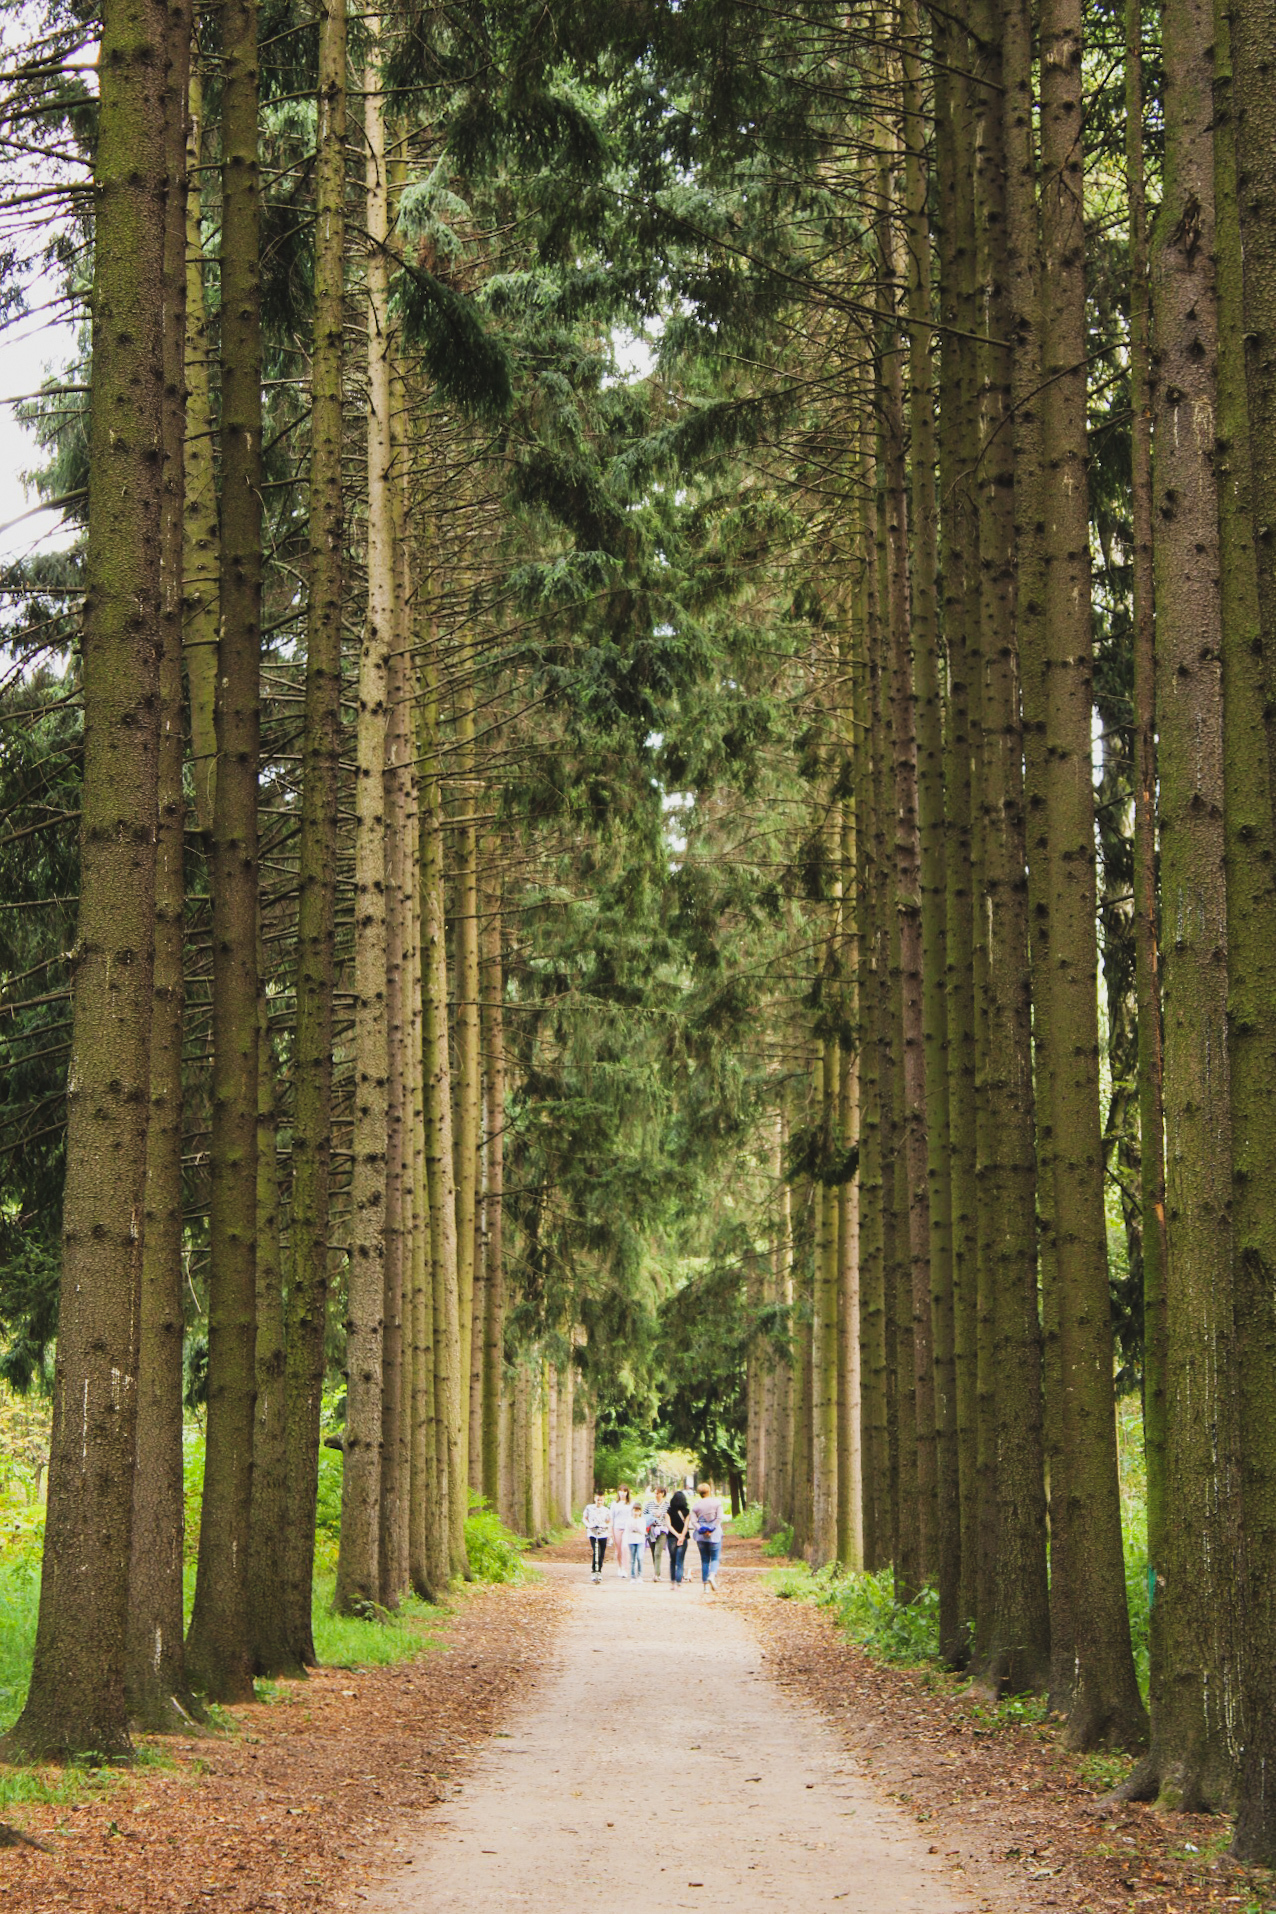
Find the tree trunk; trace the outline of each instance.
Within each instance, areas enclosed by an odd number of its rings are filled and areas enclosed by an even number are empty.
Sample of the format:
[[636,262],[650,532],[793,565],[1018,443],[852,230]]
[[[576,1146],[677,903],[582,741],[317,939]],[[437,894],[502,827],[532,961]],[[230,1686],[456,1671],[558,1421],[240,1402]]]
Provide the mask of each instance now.
[[481,931],[482,1054],[486,1113],[486,1200],[487,1206],[483,1410],[481,1453],[483,1493],[492,1509],[500,1508],[501,1407],[504,1388],[505,1302],[503,1252],[505,1084],[504,1005],[505,992],[502,947],[502,896],[498,838],[488,838],[484,866],[487,877]]
[[[905,435],[900,338],[893,324],[885,344],[882,374],[888,564],[888,610],[895,856],[892,938],[898,940],[896,1142],[906,1181],[906,1209],[900,1210],[900,1258],[908,1273],[909,1328],[900,1321],[912,1367],[912,1438],[907,1459],[903,1451],[904,1406],[901,1401],[901,1476],[916,1481],[916,1566],[904,1579],[911,1593],[934,1581],[937,1573],[937,1502],[935,1384],[931,1315],[931,1243],[922,954],[922,878],[918,807],[916,708],[913,686],[914,649],[910,587]],[[889,315],[897,311],[896,272],[888,241],[881,299]],[[934,564],[929,575],[929,616],[934,623]],[[907,1387],[906,1362],[900,1360],[900,1389]],[[925,555],[916,566],[919,576],[926,577]],[[922,527],[920,546],[926,545],[927,527]]]
[[222,13],[221,439],[220,620],[216,722],[217,768],[211,853],[213,1066],[210,1164],[207,1434],[196,1591],[187,1648],[188,1674],[194,1688],[221,1703],[252,1699],[254,1665],[249,1596],[255,1372],[258,1042],[257,1016],[258,798],[262,566],[262,440],[257,0],[225,0]]
[[288,1663],[287,1611],[282,1597],[284,1543],[287,1515],[284,1318],[275,1086],[277,1065],[270,1029],[260,922],[258,932],[258,1042],[255,1399],[252,1480],[249,1602],[254,1668],[259,1673]]
[[798,1346],[794,1307],[791,1200],[791,1187],[786,1177],[787,1110],[783,1101],[776,1113],[772,1163],[775,1192],[775,1231],[772,1243],[772,1262],[777,1304],[782,1309],[788,1348],[778,1368],[775,1424],[768,1446],[772,1459],[768,1472],[774,1495],[768,1507],[769,1526],[792,1521],[791,1466],[795,1403],[795,1368]]
[[409,1038],[409,1076],[412,1196],[414,1221],[411,1268],[411,1313],[412,1335],[410,1447],[409,1578],[413,1591],[426,1600],[439,1600],[447,1586],[446,1510],[439,1501],[434,1362],[431,1226],[425,1142],[424,1019],[422,996],[422,942],[419,799],[415,773],[408,781],[406,829],[411,922],[409,998],[413,1010]]
[[1086,394],[1086,304],[1081,113],[1081,0],[1044,0],[1041,18],[1043,268],[1051,296],[1041,303],[1046,583],[1044,598],[1045,766],[1043,781],[1050,933],[1048,985],[1037,1012],[1051,1021],[1050,1068],[1043,1086],[1052,1134],[1062,1405],[1064,1481],[1051,1489],[1066,1496],[1065,1531],[1073,1673],[1067,1739],[1076,1748],[1142,1745],[1147,1721],[1134,1670],[1125,1587],[1113,1393],[1113,1354],[1104,1208],[1104,1157],[1100,1120],[1094,788],[1092,766],[1092,635]]
[[158,778],[153,996],[138,1366],[136,1450],[129,1585],[126,1696],[130,1720],[156,1731],[186,1729],[192,1702],[185,1681],[183,1594],[184,1492],[182,1434],[183,1328],[182,1193],[183,1086],[182,1081],[184,881],[183,701],[182,686],[186,309],[187,127],[191,38],[190,10],[180,6],[168,10],[163,101],[165,160],[162,457]]
[[988,1383],[995,1388],[996,1540],[987,1624],[981,1597],[981,1660],[985,1675],[997,1688],[1044,1689],[1049,1677],[1049,1621],[1041,1431],[1041,1343],[1037,1311],[1034,1135],[1024,851],[1023,751],[1015,625],[1014,471],[1008,432],[1010,353],[997,342],[1008,338],[1006,231],[1007,196],[1000,11],[982,0],[975,12],[976,68],[972,87],[978,127],[976,165],[978,276],[988,338],[978,346],[982,406],[981,594],[979,743],[980,977],[983,1000],[975,1028],[983,1126],[979,1142],[981,1253],[991,1306],[991,1362]]
[[1215,443],[1219,335],[1214,275],[1213,16],[1205,0],[1170,0],[1163,13],[1166,120],[1164,191],[1153,243],[1152,286],[1157,351],[1154,426],[1156,632],[1164,995],[1164,1090],[1167,1121],[1166,1406],[1166,1520],[1154,1596],[1162,1610],[1149,1763],[1138,1778],[1168,1806],[1191,1811],[1225,1799],[1234,1773],[1224,1727],[1238,1700],[1231,1634],[1235,1589],[1234,1462],[1227,1419],[1232,1405],[1231,1163],[1227,1053],[1227,937],[1220,655],[1219,530]]
[[837,1189],[838,1305],[838,1442],[837,1559],[842,1565],[859,1571],[864,1563],[864,1483],[861,1431],[860,1181],[857,1173],[846,1175],[852,1153],[860,1148],[859,958],[857,858],[857,812],[850,752],[854,744],[854,678],[844,626],[839,635],[839,675],[843,688],[841,782],[852,787],[842,799],[840,840],[837,849],[842,891],[840,967],[843,993],[842,1022],[853,1038],[839,1045],[838,1132],[836,1140],[844,1175]]
[[[1125,0],[1125,44],[1127,195],[1129,201],[1132,559],[1134,737],[1134,921],[1138,1039],[1141,1243],[1143,1263],[1143,1425],[1147,1488],[1147,1543],[1153,1591],[1165,1534],[1166,1268],[1165,1159],[1159,917],[1157,887],[1157,804],[1155,646],[1152,505],[1152,415],[1146,190],[1144,168],[1141,0]],[[1163,1606],[1153,1602],[1150,1617],[1150,1686],[1155,1692],[1161,1661],[1160,1628]]]
[[[812,1189],[815,1231],[813,1287],[811,1441],[812,1511],[809,1558],[817,1568],[837,1558],[838,1317],[839,1279],[835,1197],[823,1179],[832,1156],[837,1114],[837,1042],[829,1036],[818,1043],[813,1077],[815,1114],[818,1126],[820,1171]],[[830,981],[826,970],[826,995]]]
[[875,725],[879,633],[876,546],[876,501],[868,433],[864,430],[860,466],[860,583],[858,589],[854,704],[862,743],[856,757],[856,905],[858,940],[858,1049],[861,1091],[861,1146],[858,1183],[861,1213],[860,1257],[861,1435],[865,1569],[879,1571],[891,1557],[888,1429],[887,1424],[887,1359],[880,1019],[881,1003],[878,887],[883,880],[877,810],[878,757],[882,746]]
[[[1276,1807],[1270,1778],[1276,1770],[1276,1733],[1271,1702],[1276,1683],[1276,1191],[1276,1158],[1271,1125],[1273,964],[1272,919],[1273,796],[1276,792],[1276,583],[1273,575],[1276,515],[1276,244],[1272,228],[1276,192],[1271,81],[1276,58],[1276,20],[1270,0],[1253,0],[1230,11],[1239,188],[1236,194],[1244,267],[1242,314],[1236,317],[1232,275],[1239,250],[1228,233],[1220,247],[1223,324],[1231,327],[1219,379],[1229,382],[1236,339],[1243,339],[1248,410],[1248,495],[1239,467],[1245,452],[1233,437],[1229,458],[1234,523],[1249,510],[1257,546],[1257,647],[1247,643],[1255,625],[1251,606],[1235,628],[1225,619],[1225,771],[1228,789],[1230,1022],[1234,1229],[1241,1484],[1244,1517],[1240,1633],[1243,1675],[1239,1793],[1233,1851],[1242,1860],[1269,1867],[1276,1864]],[[1258,714],[1265,720],[1267,756],[1265,789],[1256,760]],[[1232,406],[1239,425],[1241,410],[1228,385],[1220,392],[1224,436]],[[1226,548],[1223,569],[1225,613],[1233,581]],[[1223,181],[1217,197],[1223,226]]]
[[217,757],[215,719],[219,618],[220,539],[210,391],[210,340],[205,290],[202,227],[203,102],[200,73],[192,66],[189,76],[189,114],[186,126],[185,216],[186,332],[185,372],[186,414],[184,448],[182,595],[183,599],[183,649],[189,700],[192,778],[198,828],[207,840],[212,830]]
[[355,921],[354,1102],[351,1237],[347,1279],[346,1368],[347,1393],[340,1543],[334,1606],[338,1613],[359,1613],[380,1598],[380,1491],[389,1097],[386,772],[391,660],[395,629],[395,583],[393,438],[390,425],[391,363],[388,305],[388,183],[385,147],[385,98],[379,87],[380,16],[369,16],[370,56],[365,72],[368,406],[367,439],[368,499],[368,601],[359,668],[355,779]]
[[977,507],[971,490],[977,455],[972,337],[977,329],[973,297],[973,195],[967,149],[970,136],[969,44],[958,23],[938,14],[934,22],[936,64],[935,159],[940,209],[938,242],[941,312],[946,328],[941,338],[939,459],[947,680],[943,770],[945,849],[945,954],[950,1208],[953,1306],[954,1420],[959,1527],[959,1585],[957,1598],[961,1657],[969,1653],[967,1631],[977,1609],[978,1483],[976,1452],[976,1281],[973,931],[971,912],[971,634],[977,625],[979,584]]
[[309,500],[309,590],[299,838],[290,1270],[285,1364],[288,1518],[283,1587],[287,1613],[287,1665],[267,1673],[293,1672],[316,1661],[311,1623],[315,1507],[329,1263],[333,1025],[335,976],[334,921],[339,766],[342,730],[340,713],[344,530],[342,488],[342,444],[346,93],[346,20],[344,0],[332,0],[320,10],[317,102],[315,304],[311,368],[312,407]]
[[936,442],[931,324],[931,254],[920,24],[914,0],[902,7],[905,152],[905,200],[909,350],[909,407],[913,528],[911,623],[915,709],[921,936],[922,1030],[929,1237],[928,1252],[930,1341],[933,1369],[930,1385],[935,1427],[935,1525],[932,1569],[939,1588],[941,1653],[954,1662],[961,1652],[959,1500],[957,1466],[946,980],[946,848],[944,830],[944,762],[937,585]]
[[98,130],[94,161],[93,385],[89,414],[89,457],[95,483],[90,509],[83,630],[84,766],[81,802],[81,887],[74,953],[60,1309],[40,1608],[31,1681],[22,1714],[3,1746],[8,1758],[129,1752],[124,1689],[137,1387],[138,1333],[153,1008],[151,924],[155,890],[159,684],[161,473],[154,454],[163,430],[164,117],[161,10],[117,1],[103,12]]
[[459,653],[454,661],[458,678],[455,713],[457,808],[453,822],[456,851],[456,875],[454,932],[456,1009],[454,1023],[456,1074],[453,1089],[456,1119],[455,1158],[458,1311],[460,1327],[461,1495],[470,1479],[469,1448],[473,1418],[475,1315],[475,1227],[482,1091],[480,1055],[478,889],[476,811],[477,795],[474,761],[474,655]]
[[[407,716],[407,660],[398,606],[393,604],[394,648],[388,663],[389,704],[384,781],[387,970],[386,979],[387,1066],[385,1203],[379,1543],[380,1600],[386,1608],[396,1608],[406,1585],[399,1565],[406,1560],[403,1528],[409,1517],[410,1471],[404,1425],[404,1390],[410,1398],[412,1204],[407,1053],[411,1009],[407,943],[411,896],[406,784],[411,772],[411,739]],[[398,560],[394,500],[398,487],[396,475],[390,479],[392,540]],[[398,460],[392,434],[390,459]]]
[[439,753],[437,659],[431,633],[422,664],[422,688],[418,703],[418,758],[421,764],[422,995],[423,999],[426,1156],[430,1208],[438,1508],[446,1514],[447,1563],[438,1565],[444,1581],[464,1570],[465,1477],[462,1473],[460,1339],[452,1113],[447,1021],[447,957],[444,914],[442,828]]

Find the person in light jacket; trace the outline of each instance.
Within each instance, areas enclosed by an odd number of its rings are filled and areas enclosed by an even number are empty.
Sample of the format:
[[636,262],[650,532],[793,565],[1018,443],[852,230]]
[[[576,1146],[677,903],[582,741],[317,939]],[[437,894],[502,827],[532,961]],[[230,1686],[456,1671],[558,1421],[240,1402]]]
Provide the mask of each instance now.
[[723,1511],[721,1501],[714,1495],[711,1483],[701,1483],[690,1513],[692,1531],[695,1537],[702,1564],[702,1595],[706,1590],[716,1595],[716,1582],[723,1542]]
[[611,1507],[611,1531],[616,1553],[617,1575],[623,1578],[626,1573],[626,1533],[630,1511],[630,1491],[623,1482],[618,1488],[616,1500]]
[[591,1546],[591,1576],[594,1584],[600,1583],[611,1531],[611,1520],[610,1511],[599,1489],[595,1489],[593,1498],[584,1511],[582,1520]]

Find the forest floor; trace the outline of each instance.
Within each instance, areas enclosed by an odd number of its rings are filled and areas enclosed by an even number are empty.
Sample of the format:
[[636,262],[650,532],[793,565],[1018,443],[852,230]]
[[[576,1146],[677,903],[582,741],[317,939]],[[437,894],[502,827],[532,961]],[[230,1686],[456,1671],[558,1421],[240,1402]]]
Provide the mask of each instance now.
[[810,1602],[776,1600],[758,1543],[729,1543],[719,1600],[702,1599],[697,1577],[682,1588],[589,1581],[584,1543],[574,1541],[532,1556],[546,1574],[524,1586],[473,1588],[429,1625],[432,1645],[416,1660],[381,1669],[326,1669],[236,1713],[233,1732],[165,1745],[157,1760],[66,1803],[9,1808],[9,1818],[49,1846],[0,1851],[0,1913],[145,1914],[216,1906],[265,1914],[451,1914],[499,1907],[574,1911],[601,1902],[640,1911],[728,1903],[736,1913],[834,1904],[849,1914],[1032,1914],[1047,1907],[1078,1914],[1195,1914],[1199,1910],[1276,1911],[1276,1886],[1226,1864],[1222,1820],[1101,1805],[1112,1770],[1065,1754],[1056,1727],[982,1705],[949,1676],[882,1665],[833,1630],[829,1615]]

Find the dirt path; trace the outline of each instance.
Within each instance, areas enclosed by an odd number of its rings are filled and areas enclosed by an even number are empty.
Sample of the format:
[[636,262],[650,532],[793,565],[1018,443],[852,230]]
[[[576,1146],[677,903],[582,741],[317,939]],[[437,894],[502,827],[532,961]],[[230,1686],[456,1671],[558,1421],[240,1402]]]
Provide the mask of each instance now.
[[559,1551],[544,1569],[568,1598],[553,1662],[524,1708],[472,1766],[460,1791],[396,1855],[395,1878],[369,1891],[365,1906],[379,1914],[479,1914],[491,1909],[557,1912],[595,1904],[627,1911],[727,1907],[737,1914],[769,1909],[836,1907],[848,1914],[961,1914],[973,1904],[955,1893],[909,1817],[881,1798],[818,1712],[773,1684],[756,1637],[726,1598],[703,1601],[698,1586],[619,1582],[613,1568],[595,1588],[578,1550]]

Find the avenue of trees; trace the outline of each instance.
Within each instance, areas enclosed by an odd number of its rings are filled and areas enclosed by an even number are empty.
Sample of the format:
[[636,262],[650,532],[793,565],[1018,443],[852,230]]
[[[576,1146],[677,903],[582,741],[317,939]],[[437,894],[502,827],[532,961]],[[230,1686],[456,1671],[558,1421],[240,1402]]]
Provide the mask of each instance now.
[[[1264,0],[1124,0],[873,0],[396,4],[357,14],[337,0],[26,1],[4,13],[0,187],[5,323],[65,309],[81,324],[80,362],[27,402],[45,451],[40,483],[83,536],[6,568],[0,708],[0,1303],[6,1379],[54,1395],[44,1566],[34,1671],[7,1755],[128,1754],[131,1724],[159,1729],[309,1664],[319,1444],[344,1450],[337,1607],[366,1614],[463,1577],[471,1493],[529,1534],[568,1517],[590,1483],[596,1432],[649,1417],[779,1524],[812,1564],[892,1571],[898,1601],[937,1589],[942,1654],[996,1691],[1047,1693],[1073,1746],[1128,1750],[1130,1796],[1236,1813],[1235,1852],[1276,1864],[1276,580],[1276,11]],[[1140,1393],[1148,1486],[1150,1692],[1135,1678],[1118,1482],[1116,1394]],[[182,1414],[198,1401],[207,1431],[194,1607],[183,1619]]]

